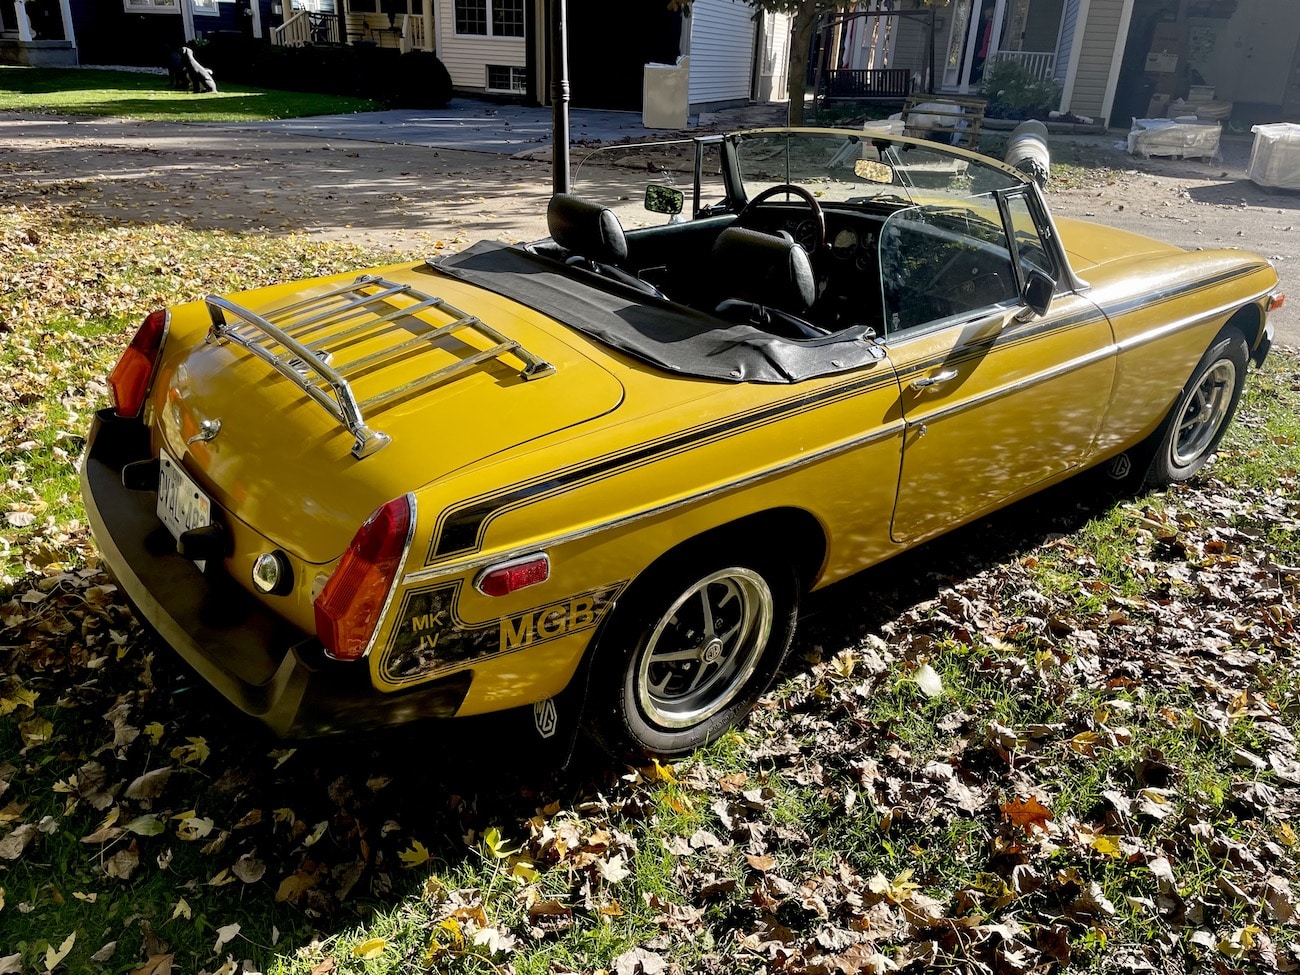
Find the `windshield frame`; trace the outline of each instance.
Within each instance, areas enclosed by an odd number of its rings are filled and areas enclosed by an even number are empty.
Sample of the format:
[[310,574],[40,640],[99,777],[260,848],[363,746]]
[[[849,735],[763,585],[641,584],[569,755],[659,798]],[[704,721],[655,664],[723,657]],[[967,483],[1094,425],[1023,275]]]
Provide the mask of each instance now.
[[[739,208],[760,191],[788,182],[810,189],[823,204],[905,206],[946,198],[955,202],[989,192],[1020,187],[1030,180],[1024,174],[996,160],[953,146],[866,130],[825,128],[771,128],[730,133],[725,139],[724,157],[729,161],[733,205]],[[858,166],[863,163],[888,166],[891,182],[864,178]]]

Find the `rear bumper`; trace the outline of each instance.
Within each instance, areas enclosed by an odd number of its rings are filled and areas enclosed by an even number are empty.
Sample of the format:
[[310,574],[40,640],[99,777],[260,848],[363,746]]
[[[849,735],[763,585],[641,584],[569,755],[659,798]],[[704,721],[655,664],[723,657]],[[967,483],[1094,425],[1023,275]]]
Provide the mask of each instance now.
[[136,420],[122,420],[106,409],[97,415],[89,435],[81,473],[82,493],[89,523],[104,562],[138,615],[205,680],[237,707],[284,737],[306,737],[396,724],[420,718],[453,716],[468,690],[471,674],[458,674],[399,694],[380,694],[372,687],[366,663],[337,664],[324,657],[317,639],[285,621],[232,581],[215,559],[201,573],[193,562],[176,554],[174,540],[156,516],[157,493],[123,487],[121,473],[124,464],[150,457],[148,430]]

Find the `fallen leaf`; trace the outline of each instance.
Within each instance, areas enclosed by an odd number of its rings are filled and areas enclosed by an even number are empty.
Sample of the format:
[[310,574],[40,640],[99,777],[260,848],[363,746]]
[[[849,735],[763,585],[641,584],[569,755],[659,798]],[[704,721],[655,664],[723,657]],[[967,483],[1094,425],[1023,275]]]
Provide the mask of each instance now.
[[217,928],[217,939],[212,950],[214,954],[219,954],[225,945],[238,935],[241,929],[241,925],[237,922]]
[[62,943],[57,950],[52,947],[47,948],[44,959],[45,968],[48,973],[59,965],[72,949],[76,939],[76,934],[74,930]]
[[387,947],[388,943],[386,939],[381,937],[375,937],[367,940],[355,946],[352,952],[354,957],[365,960],[370,960],[378,958],[383,954]]
[[418,866],[429,861],[431,856],[426,847],[416,839],[407,850],[399,852],[399,858],[404,867],[410,868]]
[[1035,797],[1031,796],[1025,800],[1011,800],[1000,807],[1005,819],[1030,834],[1035,830],[1045,832],[1047,822],[1053,819],[1053,813]]

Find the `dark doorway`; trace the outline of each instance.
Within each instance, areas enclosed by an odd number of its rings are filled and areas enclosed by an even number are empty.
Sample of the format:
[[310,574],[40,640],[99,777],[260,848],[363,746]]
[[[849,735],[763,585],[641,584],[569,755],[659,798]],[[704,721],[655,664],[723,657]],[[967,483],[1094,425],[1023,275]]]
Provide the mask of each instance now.
[[668,10],[667,0],[622,0],[618,4],[604,0],[568,0],[568,40],[571,104],[576,107],[637,111],[642,109],[644,64],[649,63],[674,64],[678,56],[682,29],[682,14]]

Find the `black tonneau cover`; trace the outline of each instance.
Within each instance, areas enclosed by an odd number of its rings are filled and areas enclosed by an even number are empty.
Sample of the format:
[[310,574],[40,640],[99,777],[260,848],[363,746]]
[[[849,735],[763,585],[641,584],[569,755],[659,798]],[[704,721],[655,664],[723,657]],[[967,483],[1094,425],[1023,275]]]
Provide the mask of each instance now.
[[514,300],[620,351],[668,371],[689,376],[735,382],[790,383],[846,371],[883,358],[868,329],[856,327],[819,339],[793,340],[771,335],[751,326],[734,324],[665,299],[658,298],[587,271],[503,242],[481,242],[461,253],[427,262],[430,269]]

